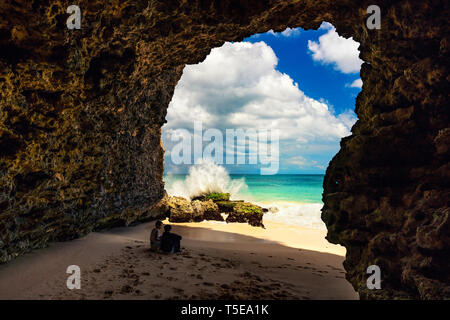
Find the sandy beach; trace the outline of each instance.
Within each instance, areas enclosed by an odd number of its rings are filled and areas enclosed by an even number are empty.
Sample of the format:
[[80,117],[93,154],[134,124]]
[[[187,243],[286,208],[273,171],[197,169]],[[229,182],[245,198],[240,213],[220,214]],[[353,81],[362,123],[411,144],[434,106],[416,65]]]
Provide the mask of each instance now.
[[[183,253],[168,255],[150,252],[148,248],[149,233],[155,222],[150,222],[136,226],[92,233],[80,239],[61,243],[53,243],[47,248],[30,253],[0,267],[0,299],[358,299],[358,295],[345,279],[345,272],[342,266],[346,248],[330,244],[324,239],[326,231],[309,229],[272,222],[266,224],[266,229],[252,227],[245,224],[229,224],[213,222],[174,224],[173,231],[183,236],[182,244]],[[67,276],[66,270],[69,265],[78,265],[81,270],[81,290],[69,290],[66,285]]]

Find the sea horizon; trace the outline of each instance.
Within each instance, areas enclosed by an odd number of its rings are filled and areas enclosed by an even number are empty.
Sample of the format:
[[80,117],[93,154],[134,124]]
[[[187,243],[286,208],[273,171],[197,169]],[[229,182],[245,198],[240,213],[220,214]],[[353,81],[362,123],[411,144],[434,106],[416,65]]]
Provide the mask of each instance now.
[[[266,208],[272,209],[264,215],[264,219],[296,226],[302,226],[315,229],[324,229],[325,225],[321,219],[321,209],[323,205],[322,199],[324,174],[279,174],[275,175],[241,174],[226,174],[226,176],[210,176],[211,172],[203,171],[194,175],[184,174],[164,174],[167,192],[173,196],[183,196],[187,198],[191,195],[195,195],[202,190],[217,190],[218,185],[222,192],[230,192],[232,200],[245,200],[259,205]],[[210,189],[209,186],[212,182],[216,185]]]

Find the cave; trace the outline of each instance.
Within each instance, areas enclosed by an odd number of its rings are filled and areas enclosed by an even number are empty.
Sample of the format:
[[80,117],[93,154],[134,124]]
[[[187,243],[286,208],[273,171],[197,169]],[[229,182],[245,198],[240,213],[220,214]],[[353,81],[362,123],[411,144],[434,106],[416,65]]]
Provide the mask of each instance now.
[[[376,4],[381,8],[381,28],[372,30],[366,26],[368,1],[207,0],[179,1],[78,1],[82,14],[81,29],[69,30],[66,26],[67,1],[1,1],[0,39],[0,262],[4,263],[50,242],[74,239],[95,230],[121,225],[129,225],[162,216],[166,205],[163,178],[164,166],[161,127],[165,122],[166,111],[185,65],[202,62],[212,49],[230,41],[239,41],[253,34],[290,28],[317,29],[324,20],[332,23],[340,35],[353,38],[360,43],[361,75],[364,85],[357,99],[355,111],[359,120],[352,129],[352,135],[341,140],[341,149],[327,168],[324,185],[322,217],[328,228],[328,241],[346,246],[345,275],[362,299],[450,299],[449,256],[449,175],[450,132],[446,102],[448,97],[449,5],[447,1],[422,2],[414,1],[380,1]],[[383,290],[369,290],[366,286],[366,268],[377,264],[383,271]]]

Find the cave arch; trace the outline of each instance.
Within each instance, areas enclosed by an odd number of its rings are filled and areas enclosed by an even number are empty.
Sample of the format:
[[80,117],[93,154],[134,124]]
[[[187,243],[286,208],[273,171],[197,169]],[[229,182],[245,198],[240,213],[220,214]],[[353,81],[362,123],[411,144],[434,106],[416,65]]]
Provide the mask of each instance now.
[[[351,136],[342,140],[341,150],[331,162],[325,178],[323,218],[328,227],[328,241],[345,245],[347,278],[364,298],[449,298],[450,292],[448,271],[449,225],[449,130],[446,106],[448,87],[448,2],[379,1],[382,17],[381,30],[368,30],[365,23],[368,1],[194,0],[189,2],[132,0],[103,3],[99,1],[79,1],[83,16],[81,30],[68,30],[65,25],[66,7],[60,2],[48,6],[45,2],[17,0],[1,2],[0,39],[0,173],[0,261],[4,262],[53,240],[71,239],[96,229],[118,224],[129,224],[156,216],[164,212],[163,151],[160,141],[161,127],[165,120],[166,110],[184,65],[201,62],[211,50],[227,41],[240,41],[251,34],[296,27],[316,30],[322,21],[330,21],[341,35],[360,42],[363,88],[357,99],[356,110],[359,120],[353,128]],[[383,290],[367,290],[365,283],[367,265],[378,264],[382,269]]]

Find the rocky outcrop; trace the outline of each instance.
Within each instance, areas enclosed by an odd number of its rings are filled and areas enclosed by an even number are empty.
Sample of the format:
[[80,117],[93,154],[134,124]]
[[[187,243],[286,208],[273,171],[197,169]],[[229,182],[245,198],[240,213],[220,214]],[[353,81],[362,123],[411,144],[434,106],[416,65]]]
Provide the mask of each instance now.
[[230,199],[230,193],[219,193],[215,192],[217,193],[209,193],[204,195],[200,195],[192,198],[192,200],[196,200],[205,201],[211,200],[216,202],[219,201],[229,201]]
[[167,214],[170,222],[200,222],[204,220],[211,220],[224,221],[224,220],[220,213],[218,206],[211,200],[204,201],[196,200],[190,201],[187,199],[182,197],[178,197],[170,197],[168,201],[168,207]]
[[[253,226],[264,227],[263,222],[264,209],[256,205],[242,201],[225,200],[230,198],[230,193],[211,193],[194,197],[192,201],[182,197],[169,197],[167,214],[170,222],[199,222],[205,220],[225,221],[229,223],[235,222],[240,223],[247,223]],[[225,215],[226,219],[222,216]]]
[[262,222],[263,218],[263,208],[253,204],[245,202],[239,202],[234,205],[233,209],[227,217],[226,222],[231,223],[229,222],[234,222],[247,223],[253,226],[264,227]]
[[168,202],[169,206],[168,211],[169,220],[172,222],[190,222],[195,220],[199,221],[203,220],[199,214],[198,210],[194,210],[194,209],[190,201],[182,197],[170,197]]
[[[221,214],[221,212],[219,209],[218,205],[211,200],[207,200],[209,201],[201,201],[203,202],[198,201],[198,206],[201,206],[201,209],[203,213],[203,216],[205,220],[224,221],[224,219]],[[197,201],[193,201],[193,205],[194,207]]]
[[[366,9],[373,2],[341,0],[316,1],[260,0],[180,1],[78,1],[82,11],[82,30],[68,30],[65,24],[68,1],[45,1],[5,0],[0,3],[0,183],[0,261],[4,262],[53,240],[67,240],[116,223],[125,224],[158,215],[153,209],[164,197],[163,172],[163,148],[160,141],[161,126],[165,121],[166,110],[185,65],[203,61],[211,49],[229,41],[239,41],[252,34],[271,30],[280,31],[288,27],[318,28],[322,21],[332,22],[342,36],[352,37],[361,44],[363,90],[357,99],[356,111],[359,120],[352,130],[352,135],[342,140],[341,149],[330,164],[325,177],[323,219],[328,227],[328,239],[347,248],[346,262],[347,278],[364,298],[449,298],[449,255],[448,208],[450,172],[448,109],[449,1],[377,1],[382,19],[380,31],[366,28]],[[382,270],[383,290],[368,290],[365,285],[367,266],[378,264]]]

